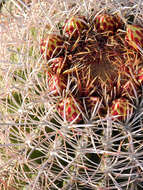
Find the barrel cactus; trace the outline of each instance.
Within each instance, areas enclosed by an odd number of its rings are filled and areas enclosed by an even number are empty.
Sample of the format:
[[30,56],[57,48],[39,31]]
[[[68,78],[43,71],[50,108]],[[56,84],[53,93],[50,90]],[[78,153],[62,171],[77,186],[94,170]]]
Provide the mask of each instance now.
[[[0,135],[1,133],[0,163],[1,169],[0,174],[0,188],[11,190],[68,190],[82,189],[97,190],[139,190],[143,189],[143,141],[143,119],[142,115],[143,105],[142,91],[143,61],[142,45],[143,37],[143,26],[138,24],[141,18],[140,13],[136,15],[136,19],[128,24],[128,18],[133,13],[131,8],[127,16],[122,5],[127,6],[123,0],[119,11],[114,1],[110,2],[108,8],[103,10],[105,1],[94,2],[77,0],[74,4],[66,1],[57,1],[51,2],[42,0],[40,1],[31,1],[30,7],[20,1],[13,5],[13,1],[6,3],[2,10],[11,20],[10,24],[6,19],[7,25],[3,28],[4,32],[1,39],[2,49],[0,47],[0,54],[2,58],[2,62],[0,76],[1,80],[0,84],[1,92],[1,122]],[[17,16],[11,18],[11,14]],[[8,8],[12,11],[7,12]]]

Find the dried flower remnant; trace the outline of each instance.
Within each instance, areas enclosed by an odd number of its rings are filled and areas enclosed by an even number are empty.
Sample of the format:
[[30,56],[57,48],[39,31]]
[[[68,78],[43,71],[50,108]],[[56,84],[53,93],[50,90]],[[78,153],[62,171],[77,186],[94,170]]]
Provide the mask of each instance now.
[[65,87],[66,84],[64,82],[64,78],[60,76],[59,78],[59,75],[55,74],[54,75],[50,73],[46,74],[48,75],[48,92],[49,90],[50,94],[55,95],[59,95]]
[[88,26],[86,20],[84,16],[72,16],[71,18],[67,19],[63,28],[63,31],[67,34],[68,34],[69,37],[73,37],[76,38],[81,35],[84,30],[87,29]]
[[47,60],[56,56],[60,54],[62,50],[63,46],[63,41],[61,37],[57,35],[53,34],[49,34],[47,38],[41,40],[40,49],[41,53]]
[[[47,70],[51,73],[56,74],[54,73],[59,74],[62,72],[63,68],[66,64],[66,59],[65,61],[63,57],[58,57],[56,58],[51,59],[47,62],[46,67],[47,65]],[[45,69],[46,71],[46,68]]]
[[142,50],[143,46],[143,27],[142,27],[138,25],[129,25],[128,23],[126,31],[127,31],[127,33],[125,39],[129,44],[131,46],[137,50],[140,50],[140,47]]
[[143,84],[143,68],[140,68],[137,75],[137,81],[141,84]]
[[70,122],[79,123],[82,119],[81,110],[80,112],[81,106],[78,100],[73,97],[69,96],[71,97],[64,98],[58,102],[57,107],[57,109],[61,117],[66,119],[66,121]]
[[132,113],[133,112],[133,108],[128,100],[124,98],[118,98],[120,99],[116,99],[112,101],[112,104],[110,108],[110,113],[113,117],[114,115],[116,120],[117,119],[121,121],[125,121],[127,119],[127,115]]
[[120,22],[121,22],[117,16],[105,14],[101,14],[97,16],[94,20],[94,28],[95,32],[97,29],[97,32],[110,32],[112,34],[119,28],[120,24]]

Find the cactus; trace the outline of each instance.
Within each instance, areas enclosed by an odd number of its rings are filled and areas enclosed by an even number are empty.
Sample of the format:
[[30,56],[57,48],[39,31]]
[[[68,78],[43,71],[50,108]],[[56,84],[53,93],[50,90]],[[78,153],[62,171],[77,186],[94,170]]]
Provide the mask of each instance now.
[[[118,15],[111,11],[116,7],[109,7],[101,14],[101,7],[105,2],[101,0],[95,3],[85,0],[83,5],[80,0],[75,2],[75,4],[71,4],[66,1],[55,1],[53,2],[45,0],[31,3],[31,8],[25,5],[19,6],[20,1],[14,4],[10,1],[6,3],[7,7],[2,8],[3,14],[7,15],[2,22],[6,23],[2,34],[0,52],[1,58],[0,85],[1,91],[0,106],[1,110],[0,147],[0,188],[11,190],[24,190],[28,189],[33,190],[73,190],[77,189],[102,190],[139,190],[143,188],[143,168],[142,163],[143,151],[142,147],[143,129],[142,111],[143,105],[142,92],[143,58],[141,49],[136,48],[132,48],[126,43],[128,35],[130,46],[135,39],[130,38],[128,27]],[[100,24],[95,21],[99,17]],[[137,15],[136,21],[141,17]],[[135,27],[133,22],[130,27]],[[106,18],[100,19],[101,15]],[[76,9],[80,4],[80,9]],[[10,23],[7,18],[11,18]],[[107,35],[111,31],[112,35]]]
[[131,115],[133,111],[132,112],[132,107],[129,103],[129,101],[124,98],[119,98],[121,99],[117,99],[113,101],[111,106],[110,111],[112,116],[117,116],[116,119],[123,120],[125,121],[126,120],[128,119],[126,118],[129,113]]
[[54,74],[56,73],[59,74],[61,73],[63,68],[66,64],[66,62],[63,57],[56,57],[58,58],[50,59],[48,63],[46,63],[46,69],[45,67],[46,72],[48,68],[50,70],[48,71]]
[[81,106],[78,105],[76,100],[72,97],[68,97],[66,98],[62,98],[62,100],[61,101],[57,103],[57,109],[59,113],[64,120],[64,117],[67,122],[73,122],[74,120],[74,123],[77,123],[81,121],[82,119],[81,113],[80,111],[81,107],[80,109]]
[[68,19],[65,21],[65,25],[63,27],[63,31],[68,34],[69,37],[73,37],[76,38],[80,35],[81,35],[82,32],[86,29],[87,29],[88,26],[86,20],[84,16],[72,16],[72,17]]
[[129,44],[134,48],[138,50],[138,49],[143,48],[143,27],[142,27],[138,25],[129,25],[128,23],[127,28],[127,30],[126,39]]
[[60,36],[59,36],[52,34],[53,35],[48,35],[47,38],[41,40],[40,49],[41,47],[41,54],[42,54],[48,59],[52,58],[53,57],[61,52],[63,44],[63,42]]
[[111,15],[105,14],[100,14],[102,15],[98,15],[94,20],[94,29],[98,31],[99,32],[108,32],[115,33],[113,32],[117,31],[117,29],[121,27],[120,25],[120,21],[119,17]]

